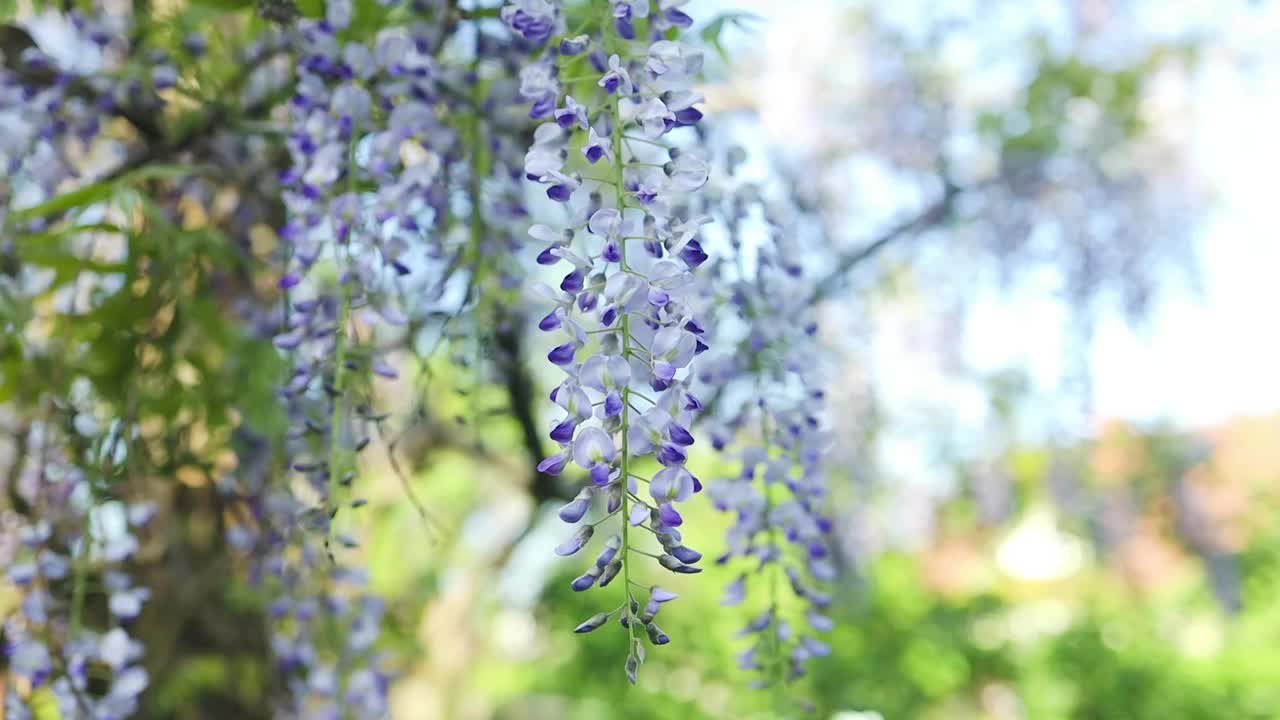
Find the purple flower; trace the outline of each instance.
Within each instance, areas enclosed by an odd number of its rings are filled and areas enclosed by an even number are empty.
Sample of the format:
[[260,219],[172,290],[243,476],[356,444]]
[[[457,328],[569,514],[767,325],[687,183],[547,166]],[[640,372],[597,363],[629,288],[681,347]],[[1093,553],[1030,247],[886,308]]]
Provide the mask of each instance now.
[[650,596],[652,600],[658,603],[666,603],[679,597],[677,594],[666,590],[656,585],[650,587]]
[[669,549],[669,552],[681,562],[691,564],[698,562],[702,557],[701,553],[684,545],[679,545]]
[[735,606],[741,604],[745,598],[745,584],[746,574],[738,576],[734,581],[727,585],[722,599],[721,604],[725,606]]
[[678,574],[696,574],[701,572],[701,568],[685,564],[675,557],[669,554],[664,554],[659,557],[659,564],[663,567]]
[[616,578],[620,571],[622,566],[622,561],[619,559],[611,562],[602,569],[599,584],[601,588],[606,587],[612,580]]
[[602,568],[612,563],[617,553],[621,546],[621,535],[612,535],[606,542],[601,552],[596,560],[596,566]]
[[[571,584],[571,588],[577,592],[582,592],[587,590],[594,586],[601,575],[602,571],[600,567],[590,567],[588,571],[574,579]],[[563,553],[557,548],[557,554],[567,555],[572,553]]]
[[564,522],[572,524],[581,520],[588,510],[590,506],[590,493],[584,488],[573,500],[565,505],[559,510],[558,515]]
[[557,202],[567,203],[571,199],[574,187],[566,183],[552,184],[547,190],[546,193],[549,198]]
[[561,315],[562,311],[558,308],[546,314],[538,324],[539,329],[547,332],[560,328],[562,323]]
[[649,520],[650,516],[649,508],[642,504],[636,503],[630,509],[628,521],[630,525],[634,526],[639,525]]
[[660,447],[657,454],[657,458],[660,463],[667,466],[677,465],[681,465],[685,462],[687,455],[684,449],[678,445],[669,443],[663,443]]
[[578,424],[577,418],[573,417],[567,417],[555,426],[550,433],[550,438],[555,441],[563,445],[571,442],[573,438],[575,430]]
[[612,469],[609,465],[601,463],[592,467],[589,472],[589,477],[593,485],[600,488],[608,486],[611,480],[612,474]]
[[575,342],[569,342],[558,346],[548,353],[548,359],[554,364],[563,366],[572,363],[579,345]]
[[604,411],[606,417],[611,418],[620,416],[623,410],[623,402],[619,393],[615,392],[610,392],[606,397],[604,403]]
[[694,494],[694,477],[681,465],[669,465],[654,475],[650,483],[650,495],[659,503],[671,501],[685,502]]
[[677,8],[671,8],[665,11],[665,16],[668,22],[673,25],[678,27],[685,28],[692,26],[693,20],[690,16]]
[[681,250],[680,257],[688,266],[697,268],[704,263],[709,257],[703,250],[699,242],[693,239]]
[[565,276],[560,284],[560,288],[564,291],[570,293],[576,293],[582,290],[584,286],[584,278],[583,273],[579,270],[574,270]]
[[609,138],[598,134],[595,127],[591,127],[588,132],[588,142],[583,146],[582,151],[589,163],[595,164],[603,158],[612,163],[614,159],[614,154],[612,150]]
[[587,427],[582,429],[573,443],[572,451],[574,462],[581,467],[589,470],[599,465],[609,465],[617,455],[617,451],[611,436],[602,429],[595,427]]
[[834,623],[831,618],[814,610],[809,610],[806,614],[806,618],[813,629],[820,632],[829,632],[834,629]]
[[609,327],[613,325],[617,318],[618,311],[616,306],[610,305],[602,309],[600,321],[602,326]]
[[561,41],[559,48],[561,56],[572,56],[577,55],[584,51],[590,42],[589,36],[585,35],[579,35],[572,38],[567,38]]
[[621,251],[618,242],[610,240],[605,245],[602,251],[602,259],[610,263],[616,263],[621,261]]
[[584,129],[588,128],[587,108],[574,100],[572,96],[565,96],[565,107],[554,112],[554,117],[558,125],[564,129],[570,129],[576,125]]
[[673,422],[667,429],[669,436],[674,443],[683,446],[688,446],[694,444],[695,440],[691,433],[685,427]]
[[574,554],[583,548],[593,535],[594,531],[594,527],[590,525],[584,525],[569,538],[555,548],[555,554],[562,556],[566,556]]
[[645,626],[647,633],[651,642],[656,646],[666,645],[670,642],[670,637],[655,624],[651,623]]
[[618,55],[614,54],[608,58],[608,69],[598,82],[599,87],[603,88],[607,94],[619,93],[623,95],[630,95],[634,89],[630,76],[621,61]]
[[136,618],[141,611],[143,603],[150,598],[150,590],[144,587],[138,587],[130,589],[122,590],[112,593],[109,598],[108,604],[112,614],[119,618],[129,620]]
[[500,10],[500,17],[510,29],[535,45],[543,45],[556,30],[559,14],[558,4],[549,0],[511,0]]
[[568,454],[563,452],[544,459],[537,466],[537,472],[553,475],[557,475],[562,472],[568,461]]
[[610,615],[606,613],[597,613],[578,625],[573,632],[578,633],[588,633],[593,631],[604,625]]
[[663,524],[670,527],[675,527],[679,526],[684,522],[681,516],[675,509],[671,503],[664,503],[659,506],[659,515]]

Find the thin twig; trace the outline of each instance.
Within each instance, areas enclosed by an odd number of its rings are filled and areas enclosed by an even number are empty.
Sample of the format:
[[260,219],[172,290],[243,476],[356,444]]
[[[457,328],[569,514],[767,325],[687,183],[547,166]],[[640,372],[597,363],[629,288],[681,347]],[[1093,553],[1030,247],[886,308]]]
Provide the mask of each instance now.
[[918,214],[891,227],[873,241],[862,246],[852,252],[837,259],[832,270],[822,279],[817,282],[808,300],[808,305],[813,305],[825,299],[838,289],[848,273],[859,265],[875,256],[894,242],[945,222],[951,215],[956,197],[960,191],[959,187],[948,182],[941,197]]

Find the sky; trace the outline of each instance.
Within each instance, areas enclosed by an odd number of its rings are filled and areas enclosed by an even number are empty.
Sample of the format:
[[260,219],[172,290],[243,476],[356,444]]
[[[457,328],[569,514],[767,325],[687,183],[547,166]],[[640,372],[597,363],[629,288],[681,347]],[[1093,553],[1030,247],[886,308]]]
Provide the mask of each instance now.
[[[1203,299],[1184,292],[1168,299],[1158,310],[1151,333],[1135,333],[1113,318],[1104,324],[1093,357],[1100,414],[1114,417],[1169,418],[1182,425],[1209,425],[1235,415],[1280,412],[1280,340],[1275,313],[1280,307],[1280,248],[1275,217],[1275,168],[1280,166],[1280,143],[1275,134],[1280,125],[1280,47],[1273,40],[1280,35],[1280,9],[1273,4],[1267,22],[1273,41],[1249,73],[1227,66],[1227,57],[1217,58],[1204,68],[1195,86],[1192,156],[1217,197],[1196,242],[1205,288]],[[1232,27],[1234,35],[1246,28]]]
[[[1212,29],[1215,35],[1190,81],[1176,88],[1192,114],[1169,119],[1184,140],[1194,173],[1214,199],[1193,231],[1199,274],[1194,284],[1174,278],[1161,289],[1160,301],[1146,323],[1136,327],[1114,310],[1102,311],[1088,356],[1093,399],[1084,425],[1095,427],[1104,420],[1162,421],[1187,430],[1209,427],[1234,416],[1280,412],[1280,338],[1272,310],[1280,307],[1280,249],[1271,212],[1275,199],[1274,169],[1280,166],[1280,145],[1275,134],[1280,122],[1280,10],[1279,3],[1187,2],[1132,2],[1146,32],[1169,37]],[[976,370],[1024,366],[1043,393],[1057,393],[1076,337],[1065,331],[1070,319],[1060,305],[1047,297],[988,289],[979,292],[969,307],[962,356]],[[798,52],[770,52],[764,69],[750,81],[781,103],[808,90],[806,76],[858,72],[858,68],[823,67],[821,53],[802,50],[819,46],[838,24],[832,19],[854,3],[831,0],[779,3],[768,0],[701,0],[695,5],[703,18],[723,8],[743,9],[761,16],[756,34],[739,42],[758,48],[800,48]],[[968,388],[950,386],[947,378],[927,377],[929,360],[914,357],[892,330],[872,349],[876,375],[887,402],[906,411],[918,399],[945,397],[961,416],[984,402]],[[1020,16],[1031,7],[1052,26],[1064,23],[1061,3],[1041,0],[1012,6]],[[881,3],[902,23],[910,24],[917,2]],[[1056,397],[1055,411],[1079,398]],[[948,0],[948,6],[967,6],[963,0]]]

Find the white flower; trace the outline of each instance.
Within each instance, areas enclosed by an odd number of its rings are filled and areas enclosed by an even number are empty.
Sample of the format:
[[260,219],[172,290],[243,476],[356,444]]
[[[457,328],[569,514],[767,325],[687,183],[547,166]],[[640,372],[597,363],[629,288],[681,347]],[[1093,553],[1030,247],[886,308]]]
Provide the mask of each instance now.
[[555,72],[555,66],[547,61],[529,65],[522,69],[520,75],[520,93],[522,97],[533,100],[557,94],[559,87]]
[[692,497],[694,490],[693,476],[683,466],[673,465],[664,468],[654,475],[650,483],[650,493],[654,500],[660,503],[668,502],[672,500],[683,502]]
[[616,457],[617,451],[612,438],[608,433],[597,427],[582,428],[574,440],[572,450],[574,462],[584,469],[590,469],[599,464],[611,462]]
[[702,70],[703,62],[703,55],[701,51],[681,42],[661,40],[650,45],[646,67],[656,78],[668,81],[685,83]]
[[134,641],[123,628],[116,627],[103,634],[99,642],[98,651],[98,658],[113,669],[117,671],[142,656],[143,650],[141,643]]
[[693,192],[702,188],[706,183],[710,174],[710,166],[705,154],[699,151],[687,151],[678,153],[665,168],[673,186],[682,192]]

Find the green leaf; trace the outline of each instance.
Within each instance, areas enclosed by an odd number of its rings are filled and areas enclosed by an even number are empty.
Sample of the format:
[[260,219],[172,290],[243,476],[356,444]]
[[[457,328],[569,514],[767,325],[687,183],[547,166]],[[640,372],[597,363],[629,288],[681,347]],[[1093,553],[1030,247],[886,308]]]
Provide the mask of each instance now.
[[124,176],[125,181],[129,183],[142,180],[159,179],[173,179],[184,178],[189,176],[216,172],[216,168],[210,165],[162,164],[148,164],[129,173]]
[[747,24],[764,19],[752,13],[741,11],[727,11],[719,14],[711,20],[700,30],[699,35],[702,40],[716,49],[722,60],[728,62],[728,54],[722,43],[722,36],[726,27],[731,26],[750,33],[753,29]]
[[52,269],[56,271],[63,282],[73,279],[82,271],[86,271],[105,274],[128,272],[129,266],[122,263],[104,263],[89,259],[77,257],[64,251],[61,247],[48,244],[19,253],[19,257],[26,264]]
[[95,182],[56,196],[34,206],[13,212],[12,219],[19,222],[62,213],[75,208],[82,207],[106,200],[114,196],[119,188],[134,182],[152,179],[173,179],[208,172],[210,167],[202,165],[189,165],[155,164],[142,167],[116,178]]
[[227,11],[231,11],[240,10],[249,7],[253,4],[253,0],[191,0],[194,4],[210,8]]
[[302,16],[313,19],[323,17],[325,14],[324,0],[298,0],[297,6]]
[[354,4],[354,11],[351,24],[345,33],[354,39],[362,39],[371,37],[386,25],[386,21],[393,8],[389,6],[385,6],[376,0],[356,0]]
[[107,199],[112,196],[116,188],[116,180],[96,182],[56,196],[36,205],[16,211],[12,216],[14,220],[19,222],[61,213],[71,209],[84,206]]

